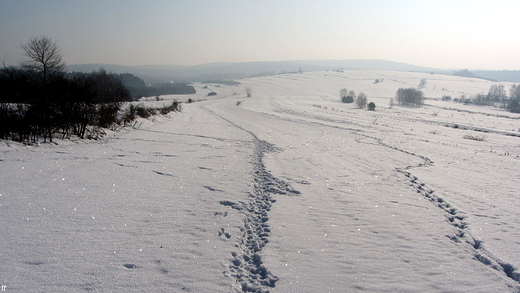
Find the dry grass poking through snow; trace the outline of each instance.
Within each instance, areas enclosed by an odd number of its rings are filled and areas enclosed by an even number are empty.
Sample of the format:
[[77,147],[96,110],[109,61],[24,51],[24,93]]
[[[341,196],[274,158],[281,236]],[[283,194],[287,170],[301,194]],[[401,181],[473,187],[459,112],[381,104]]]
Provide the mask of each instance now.
[[463,138],[466,139],[478,141],[487,141],[487,136],[485,135],[464,135]]

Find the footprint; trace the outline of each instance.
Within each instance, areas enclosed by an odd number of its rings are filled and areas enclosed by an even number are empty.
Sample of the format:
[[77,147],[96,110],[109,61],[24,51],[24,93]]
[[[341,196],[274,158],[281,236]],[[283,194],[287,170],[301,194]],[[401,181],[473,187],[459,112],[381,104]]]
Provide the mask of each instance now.
[[219,237],[224,236],[228,239],[232,238],[231,237],[231,234],[227,233],[224,228],[220,228],[220,231],[218,231],[218,235]]
[[225,217],[228,215],[228,212],[223,212],[225,213],[220,212],[216,212],[215,211],[214,216],[218,216]]
[[156,174],[164,176],[168,176],[173,177],[173,175],[171,174],[161,172],[154,170],[152,170],[152,172],[156,173]]
[[212,191],[224,192],[222,191],[224,190],[217,189],[210,186],[204,186],[207,190]]
[[242,206],[238,203],[232,202],[233,201],[224,200],[223,201],[219,201],[220,204],[226,206],[228,206],[234,209],[238,210],[242,210]]

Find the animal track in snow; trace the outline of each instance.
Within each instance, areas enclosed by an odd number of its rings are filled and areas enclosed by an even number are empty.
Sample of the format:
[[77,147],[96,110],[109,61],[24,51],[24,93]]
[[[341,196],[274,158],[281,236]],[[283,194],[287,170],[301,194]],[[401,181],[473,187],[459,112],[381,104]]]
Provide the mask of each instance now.
[[520,275],[512,265],[498,259],[485,249],[482,241],[476,239],[468,232],[468,224],[465,220],[465,216],[459,214],[459,211],[448,203],[442,198],[437,196],[434,191],[430,189],[415,176],[409,172],[398,168],[396,168],[397,171],[405,175],[410,181],[410,185],[419,193],[439,208],[444,211],[448,223],[457,229],[456,230],[455,235],[445,235],[451,240],[456,243],[465,244],[472,253],[474,258],[483,264],[499,271],[503,272],[510,278],[516,281],[520,281]]
[[503,272],[510,278],[516,281],[520,281],[520,275],[513,266],[500,260],[494,256],[483,247],[482,241],[476,239],[468,233],[468,224],[465,220],[464,216],[459,214],[458,210],[453,207],[442,198],[437,196],[432,189],[429,189],[424,183],[420,182],[418,178],[407,171],[413,168],[432,166],[433,161],[427,157],[384,143],[381,139],[362,134],[355,133],[363,137],[374,139],[382,146],[422,159],[424,161],[416,165],[412,165],[402,168],[396,168],[397,171],[405,175],[410,181],[410,185],[420,194],[446,213],[447,222],[457,229],[455,235],[447,235],[445,236],[457,243],[464,243],[468,246],[468,250],[473,252],[475,259],[486,265]]

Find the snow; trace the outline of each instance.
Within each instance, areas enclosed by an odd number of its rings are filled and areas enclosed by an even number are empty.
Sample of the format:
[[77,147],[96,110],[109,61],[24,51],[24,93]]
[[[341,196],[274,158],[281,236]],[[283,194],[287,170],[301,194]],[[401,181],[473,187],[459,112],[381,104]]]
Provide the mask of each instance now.
[[[28,146],[0,140],[0,283],[8,292],[443,292],[519,292],[520,202],[520,116],[492,107],[481,107],[431,100],[423,107],[388,106],[398,87],[416,87],[426,77],[425,96],[434,98],[488,92],[491,81],[411,72],[370,71],[344,71],[278,75],[240,80],[241,86],[195,84],[198,94],[187,96],[164,96],[165,101],[145,100],[146,105],[161,105],[175,99],[185,102],[189,97],[197,102],[182,104],[182,112],[140,121],[135,128],[127,127],[110,133],[99,141],[62,140],[55,144]],[[340,104],[338,94],[341,87],[364,93],[377,105],[376,112],[358,109],[352,104]],[[485,136],[484,142],[466,139],[464,135]],[[252,87],[252,98],[245,98],[245,87]],[[216,91],[218,96],[206,97],[208,91]]]

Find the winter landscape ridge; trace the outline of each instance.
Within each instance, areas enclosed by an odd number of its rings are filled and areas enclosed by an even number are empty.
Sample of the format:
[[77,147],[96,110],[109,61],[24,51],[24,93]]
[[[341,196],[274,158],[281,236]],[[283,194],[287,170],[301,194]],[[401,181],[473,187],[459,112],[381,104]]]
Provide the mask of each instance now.
[[[467,105],[439,100],[447,94],[455,98],[482,93],[498,82],[437,74],[392,71],[350,70],[343,72],[319,71],[240,79],[237,86],[195,83],[195,95],[163,96],[163,102],[151,97],[137,102],[147,105],[161,105],[175,99],[183,102],[181,112],[139,120],[137,124],[111,131],[101,140],[57,140],[53,144],[27,145],[0,140],[0,221],[2,225],[0,241],[0,285],[8,292],[507,292],[520,292],[519,276],[520,264],[520,192],[520,116],[495,107]],[[428,98],[422,108],[388,104],[398,88],[418,87],[421,79],[428,81],[422,90]],[[367,93],[368,101],[377,104],[374,112],[339,101],[340,88]],[[513,83],[502,82],[507,91]],[[252,97],[244,95],[249,87]],[[213,90],[217,95],[207,96]]]

